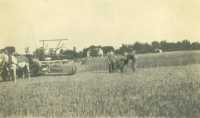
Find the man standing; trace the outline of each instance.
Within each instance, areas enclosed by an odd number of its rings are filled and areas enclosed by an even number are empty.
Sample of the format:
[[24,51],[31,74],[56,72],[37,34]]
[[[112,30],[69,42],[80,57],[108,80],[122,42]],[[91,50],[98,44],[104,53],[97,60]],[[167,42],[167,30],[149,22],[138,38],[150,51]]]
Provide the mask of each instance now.
[[9,72],[10,76],[9,74],[9,79],[14,81],[15,83],[16,81],[16,75],[17,61],[16,57],[14,56],[15,50],[14,48],[8,48],[8,64]]
[[9,56],[9,68],[10,70],[11,78],[15,83],[16,81],[16,71],[17,65],[16,67],[17,63],[17,60],[14,55],[14,52],[12,52]]
[[132,62],[131,65],[132,71],[135,72],[136,70],[136,60],[135,51],[133,50],[128,56],[129,60],[130,58]]
[[3,80],[5,81],[9,79],[9,73],[8,60],[8,51],[4,49],[2,50],[1,59],[2,62],[1,63],[2,70],[1,75]]
[[114,54],[114,52],[112,51],[108,53],[108,59],[109,69],[109,73],[113,72],[114,68],[115,59]]

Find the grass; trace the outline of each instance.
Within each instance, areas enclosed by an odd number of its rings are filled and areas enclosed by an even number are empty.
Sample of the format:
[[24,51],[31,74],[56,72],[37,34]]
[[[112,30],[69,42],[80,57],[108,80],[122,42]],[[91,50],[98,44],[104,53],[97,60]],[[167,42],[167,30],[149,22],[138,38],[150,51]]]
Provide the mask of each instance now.
[[0,117],[18,116],[47,117],[114,117],[130,117],[136,116],[145,117],[149,116],[158,117],[162,116],[169,117],[189,117],[194,118],[200,116],[200,79],[199,81],[200,73],[200,65],[196,64],[196,65],[151,68],[143,69],[139,69],[134,73],[124,73],[126,74],[115,73],[111,74],[107,73],[100,73],[80,72],[73,76],[49,77],[42,77],[34,78],[31,80],[20,80],[15,84],[11,82],[0,82]]
[[145,54],[137,55],[137,67],[140,68],[156,67],[167,66],[185,65],[192,64],[200,64],[200,51],[175,51],[173,52],[156,53],[152,54]]
[[[157,67],[174,66],[184,65],[195,64],[200,64],[200,51],[176,51],[172,52],[157,53],[141,54],[137,54],[136,57],[136,62],[137,68],[148,68]],[[87,63],[85,64],[86,66],[85,70],[89,71],[93,71],[108,72],[108,62],[107,58],[103,57],[105,58],[91,58],[86,61]]]

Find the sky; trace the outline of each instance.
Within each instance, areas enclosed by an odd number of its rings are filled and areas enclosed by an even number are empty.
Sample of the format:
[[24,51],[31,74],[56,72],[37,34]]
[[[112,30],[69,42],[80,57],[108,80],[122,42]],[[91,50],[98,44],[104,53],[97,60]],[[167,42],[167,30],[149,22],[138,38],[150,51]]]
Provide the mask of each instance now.
[[[200,41],[200,0],[0,0],[0,48],[7,46],[15,46],[18,52],[24,52],[24,47],[29,47],[33,50],[43,45],[39,40],[47,40],[65,38],[70,39],[64,42],[64,48],[68,49],[72,49],[73,46],[76,46],[78,50],[91,45],[111,45],[116,48],[123,44],[131,44],[137,41],[142,42],[150,42],[154,40],[161,41],[161,40],[174,41],[179,41],[184,39],[188,39],[192,41]],[[55,47],[56,43],[49,43],[46,47]]]

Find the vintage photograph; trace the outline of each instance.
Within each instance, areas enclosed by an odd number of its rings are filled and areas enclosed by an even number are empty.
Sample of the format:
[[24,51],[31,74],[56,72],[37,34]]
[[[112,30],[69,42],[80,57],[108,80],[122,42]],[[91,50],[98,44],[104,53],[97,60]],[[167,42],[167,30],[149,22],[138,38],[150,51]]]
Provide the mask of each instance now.
[[0,0],[0,118],[117,118],[200,118],[200,13],[200,0]]

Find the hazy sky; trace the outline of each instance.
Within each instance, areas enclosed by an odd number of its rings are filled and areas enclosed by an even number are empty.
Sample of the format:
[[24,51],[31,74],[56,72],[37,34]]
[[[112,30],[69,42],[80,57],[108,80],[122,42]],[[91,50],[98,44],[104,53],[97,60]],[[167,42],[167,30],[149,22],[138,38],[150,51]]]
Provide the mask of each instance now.
[[[40,47],[42,45],[37,41],[43,39],[68,38],[70,40],[65,42],[65,47],[68,48],[75,46],[81,49],[92,44],[101,45],[112,45],[116,47],[120,46],[121,44],[134,43],[135,41],[148,42],[154,40],[163,40],[174,41],[181,40],[186,38],[192,41],[200,41],[200,0],[0,0],[0,48],[8,45],[12,45],[16,46],[18,52],[24,51],[24,47],[28,46],[32,48]],[[49,47],[55,45],[49,43]]]

